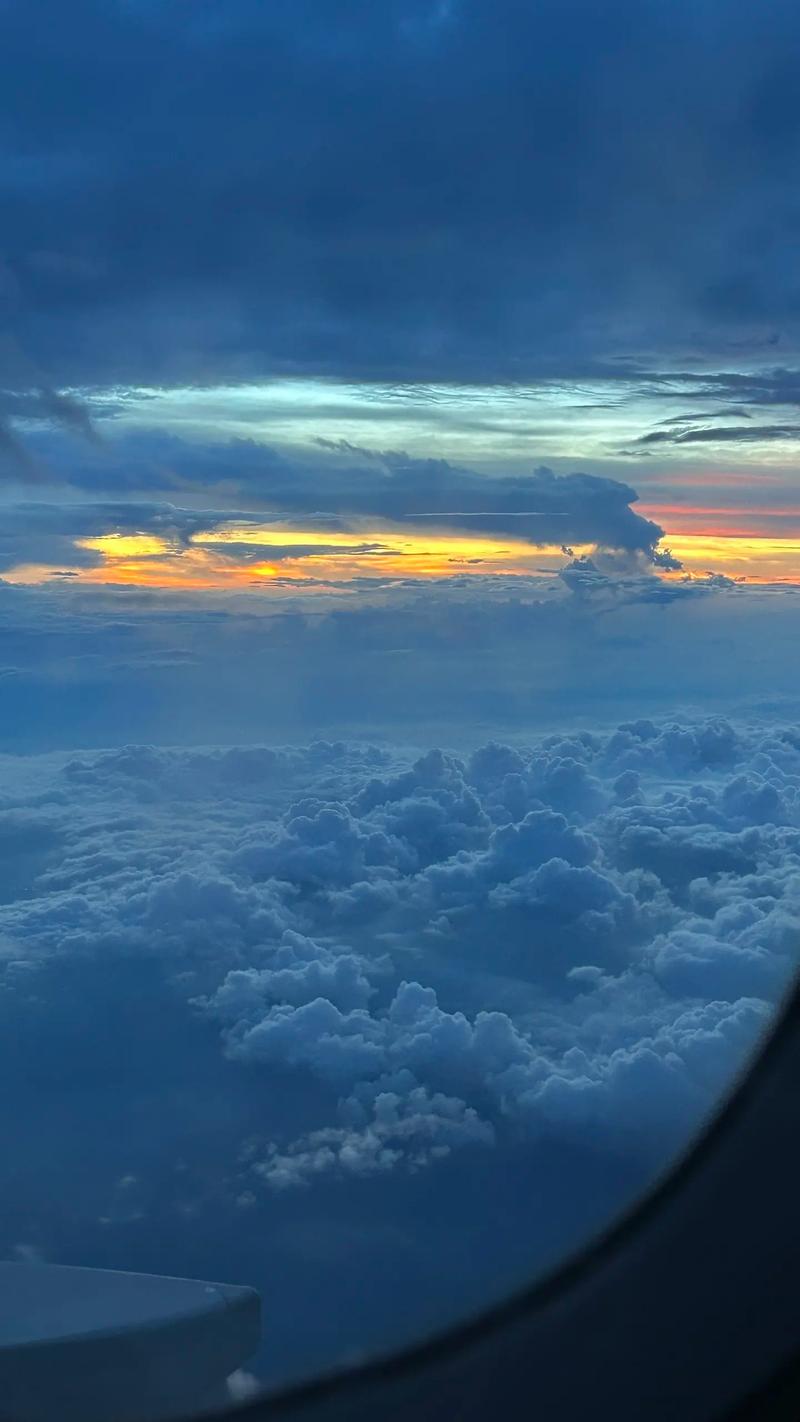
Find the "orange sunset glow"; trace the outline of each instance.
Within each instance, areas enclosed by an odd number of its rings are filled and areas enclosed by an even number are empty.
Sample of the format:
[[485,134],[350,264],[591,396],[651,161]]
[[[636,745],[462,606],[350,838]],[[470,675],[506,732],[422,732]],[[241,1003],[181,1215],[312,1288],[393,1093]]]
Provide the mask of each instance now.
[[[456,576],[557,574],[568,555],[556,544],[536,546],[522,538],[441,530],[414,532],[368,527],[353,531],[270,525],[228,524],[193,533],[185,542],[151,533],[109,534],[76,539],[75,548],[98,556],[96,566],[23,564],[9,571],[7,580],[22,584],[40,584],[57,573],[68,573],[72,582],[90,585],[119,585],[182,590],[234,590],[290,582],[301,592],[324,584],[342,588],[355,579],[438,579]],[[664,542],[690,576],[716,572],[753,583],[800,583],[800,536],[778,536],[773,527],[797,526],[797,511],[781,507],[730,508],[715,505],[639,504],[640,511],[666,528]],[[592,556],[591,544],[572,547],[574,556]]]
[[[565,559],[559,546],[533,547],[524,540],[459,534],[390,532],[385,529],[348,532],[268,527],[230,526],[197,533],[184,546],[153,535],[108,535],[77,540],[77,547],[101,555],[99,567],[69,569],[81,583],[193,589],[240,589],[282,578],[299,582],[341,584],[355,578],[439,578],[456,575],[494,573],[528,575],[548,559],[556,571]],[[53,570],[40,565],[22,565],[13,571],[13,582],[38,583],[50,576]],[[574,549],[577,554],[591,552],[589,546]]]

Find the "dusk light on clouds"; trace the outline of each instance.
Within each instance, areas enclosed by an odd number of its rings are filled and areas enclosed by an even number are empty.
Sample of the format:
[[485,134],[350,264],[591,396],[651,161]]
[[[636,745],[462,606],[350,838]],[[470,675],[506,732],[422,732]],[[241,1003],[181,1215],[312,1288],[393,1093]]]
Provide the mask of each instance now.
[[795,0],[290,0],[33,0],[0,4],[0,999],[3,1070],[20,1085],[1,1115],[14,1165],[0,1191],[4,1254],[248,1283],[287,1302],[252,1367],[262,1381],[292,1379],[450,1321],[552,1265],[630,1202],[706,1120],[762,1037],[796,965],[800,910],[800,296],[795,172],[800,151],[800,18]]

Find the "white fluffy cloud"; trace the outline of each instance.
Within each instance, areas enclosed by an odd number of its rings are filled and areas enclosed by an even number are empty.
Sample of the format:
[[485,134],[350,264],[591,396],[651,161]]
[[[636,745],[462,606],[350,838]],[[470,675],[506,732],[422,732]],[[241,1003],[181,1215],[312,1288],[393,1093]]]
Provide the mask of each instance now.
[[82,963],[89,996],[94,971],[113,960],[156,963],[187,1008],[219,1029],[221,1051],[265,1083],[293,1080],[308,1102],[301,1129],[279,1108],[280,1088],[248,1170],[251,1189],[283,1189],[324,1179],[422,1169],[457,1150],[546,1137],[638,1152],[654,1162],[683,1141],[712,1105],[756,1039],[793,966],[800,927],[800,736],[786,725],[637,721],[612,731],[545,737],[530,745],[487,744],[466,758],[436,750],[423,755],[322,741],[307,748],[173,751],[144,747],[6,763],[5,817],[13,817],[17,890],[0,907],[4,993],[22,1015],[47,993],[53,963]]

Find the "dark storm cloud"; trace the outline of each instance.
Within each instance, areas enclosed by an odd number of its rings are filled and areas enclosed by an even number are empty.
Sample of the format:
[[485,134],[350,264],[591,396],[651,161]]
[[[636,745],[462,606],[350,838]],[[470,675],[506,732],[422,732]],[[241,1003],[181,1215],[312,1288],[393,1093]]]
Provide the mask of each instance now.
[[22,563],[51,564],[56,560],[74,565],[93,566],[103,561],[98,553],[79,547],[77,540],[112,535],[148,534],[165,539],[176,550],[186,546],[193,534],[230,515],[219,515],[210,510],[199,512],[178,508],[166,503],[60,503],[28,502],[3,506],[0,522],[0,569],[7,570]]
[[[542,466],[525,475],[487,476],[441,459],[418,459],[403,452],[360,450],[354,445],[340,452],[290,458],[256,441],[241,440],[202,445],[158,434],[127,437],[102,446],[77,445],[49,437],[29,444],[54,483],[64,483],[85,493],[162,494],[178,497],[189,488],[228,491],[249,513],[176,510],[169,505],[143,505],[145,518],[155,508],[169,529],[177,517],[185,535],[224,519],[253,522],[261,518],[283,514],[312,519],[316,529],[341,526],[341,521],[378,519],[432,532],[436,526],[511,535],[537,545],[587,543],[651,556],[663,533],[659,525],[635,511],[636,491],[619,481],[586,473],[559,475]],[[136,518],[135,505],[119,505],[129,519]]]
[[0,169],[3,192],[3,321],[19,352],[17,380],[55,386],[123,380],[242,378],[257,372],[306,370],[373,377],[497,379],[595,370],[615,352],[790,347],[797,332],[800,296],[794,261],[797,222],[787,188],[800,141],[800,21],[790,0],[770,0],[760,7],[680,0],[668,7],[632,0],[600,8],[591,0],[474,0],[448,8],[427,0],[298,0],[289,4],[123,4],[121,0],[35,0],[2,7]]

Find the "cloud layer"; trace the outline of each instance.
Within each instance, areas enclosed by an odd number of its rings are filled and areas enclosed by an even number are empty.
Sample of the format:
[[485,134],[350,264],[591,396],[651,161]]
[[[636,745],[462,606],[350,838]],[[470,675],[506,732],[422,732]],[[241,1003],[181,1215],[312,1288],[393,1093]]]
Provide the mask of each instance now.
[[[22,1094],[35,1114],[39,1079],[49,1083],[59,1036],[85,1033],[46,1090],[57,1099],[111,1052],[102,1023],[140,1042],[117,1089],[117,1109],[128,1118],[152,1070],[169,1082],[177,1071],[198,1090],[224,1068],[225,1138],[198,1099],[189,1116],[197,1141],[168,1198],[152,1198],[160,1134],[158,1107],[104,1205],[102,1226],[67,1192],[40,1244],[51,1249],[76,1209],[83,1233],[158,1230],[185,1208],[230,1219],[300,1220],[292,1200],[317,1198],[322,1209],[363,1211],[366,1230],[383,1228],[400,1182],[428,1179],[448,1196],[459,1229],[462,1172],[496,1184],[495,1169],[571,1172],[577,1155],[611,1174],[592,1208],[610,1208],[681,1148],[726,1089],[762,1033],[795,966],[800,922],[800,734],[787,723],[655,722],[642,718],[608,731],[577,731],[510,745],[493,741],[465,755],[324,741],[302,748],[160,749],[144,746],[5,762],[0,838],[6,848],[0,894],[3,1017],[9,1029],[6,1050],[30,1064]],[[472,1282],[479,1295],[548,1253],[535,1227],[516,1214],[516,1250],[484,1261]],[[553,1228],[579,1235],[593,1217],[586,1205]],[[453,1241],[441,1222],[436,1245],[448,1259]],[[10,1220],[25,1215],[9,1184]],[[21,1170],[29,1149],[18,1134]]]
[[0,155],[6,217],[1,292],[7,319],[3,382],[26,386],[179,379],[202,382],[219,374],[302,370],[377,377],[513,379],[536,372],[586,374],[622,355],[701,341],[708,350],[795,340],[797,296],[792,270],[794,232],[787,183],[798,135],[794,71],[799,38],[795,7],[781,0],[732,12],[709,0],[659,7],[621,0],[610,13],[582,0],[529,7],[514,0],[439,5],[431,0],[392,0],[378,9],[366,0],[307,0],[289,10],[238,0],[226,7],[159,5],[48,0],[5,16],[2,79],[14,117]]
[[797,664],[797,479],[788,457],[800,434],[800,295],[794,174],[800,141],[800,24],[795,0],[729,6],[710,0],[299,0],[266,6],[262,0],[35,0],[0,3],[0,194],[0,1074],[14,1089],[0,1094],[0,1252],[108,1267],[236,1279],[261,1288],[269,1324],[256,1370],[274,1382],[415,1336],[542,1272],[632,1200],[708,1118],[761,1038],[795,969],[800,921],[800,745]]

